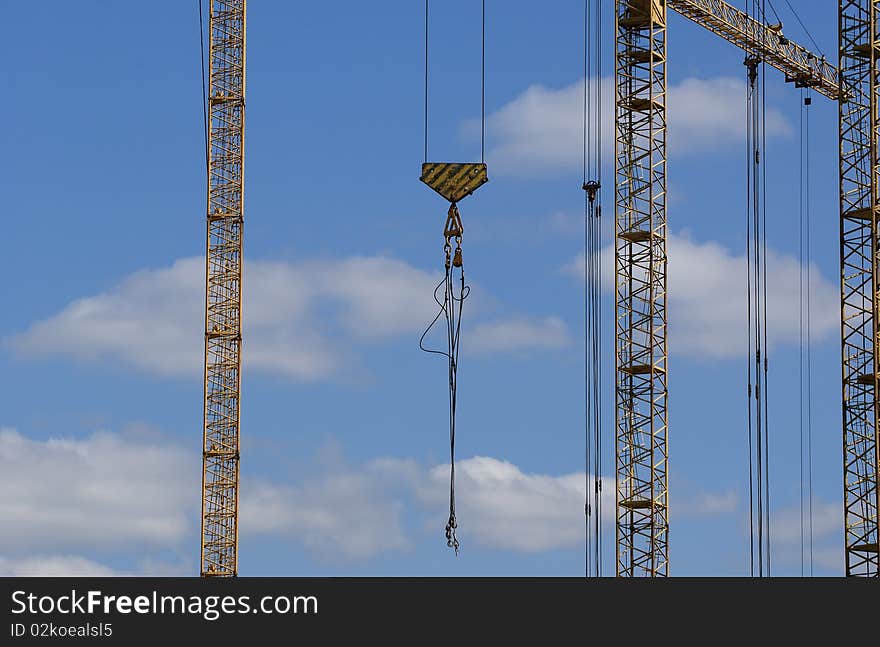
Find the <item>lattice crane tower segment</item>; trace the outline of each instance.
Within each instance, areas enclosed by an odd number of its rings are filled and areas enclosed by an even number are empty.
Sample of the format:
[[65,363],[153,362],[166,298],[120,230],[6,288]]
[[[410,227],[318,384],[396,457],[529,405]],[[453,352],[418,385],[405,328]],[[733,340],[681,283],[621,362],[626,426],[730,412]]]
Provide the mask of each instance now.
[[878,74],[878,31],[880,27],[880,0],[841,0],[839,7],[840,82],[848,97],[839,103],[840,147],[842,351],[845,547],[846,575],[880,577],[880,554],[878,550],[878,512],[880,508],[878,440],[878,351],[878,265],[880,261],[880,242],[878,238],[880,153],[878,149],[878,95],[880,88]]
[[204,398],[201,548],[201,576],[237,576],[240,424],[242,241],[243,217],[243,165],[245,86],[246,0],[211,0],[209,24],[208,149],[208,171]]
[[666,7],[661,0],[617,0],[615,85],[616,89],[615,275],[616,293],[616,507],[617,529],[616,571],[619,576],[667,576],[668,554],[667,424],[666,229]]
[[[672,9],[784,73],[786,81],[814,89],[833,100],[843,99],[835,66],[722,0],[616,0],[615,137],[616,425],[616,502],[617,528],[616,571],[619,576],[664,576],[668,574],[668,525],[667,322],[666,189],[667,75],[667,9]],[[875,393],[876,357],[871,346],[871,360],[862,360],[862,391],[871,395],[870,421],[876,458]],[[872,2],[871,29],[864,27],[859,33],[873,68],[876,54],[865,34],[876,34],[876,8],[880,0],[842,1],[847,14]],[[873,271],[867,246],[876,234],[875,216],[867,215],[861,237],[869,275]],[[852,138],[856,148],[878,135],[876,121]],[[876,571],[876,461],[874,457],[874,508],[861,516],[874,519],[873,544]],[[856,278],[858,297],[871,304],[870,290]],[[877,331],[863,332],[860,347],[866,347]],[[868,192],[868,205],[877,214],[876,200]],[[864,94],[874,103],[877,99],[875,77],[874,93]],[[845,163],[846,176],[858,175]],[[877,157],[874,153],[874,183],[877,177]],[[877,304],[862,306],[876,313]],[[861,433],[861,444],[871,434]],[[870,181],[868,170],[860,173]],[[867,493],[870,484],[860,488]]]

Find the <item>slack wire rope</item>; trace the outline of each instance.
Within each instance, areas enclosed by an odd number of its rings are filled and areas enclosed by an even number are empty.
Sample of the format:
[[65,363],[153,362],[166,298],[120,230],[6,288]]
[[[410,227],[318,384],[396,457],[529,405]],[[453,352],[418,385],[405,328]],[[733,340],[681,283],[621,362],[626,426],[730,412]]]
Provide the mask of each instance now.
[[[456,534],[457,524],[455,509],[455,470],[454,459],[455,437],[455,416],[457,404],[457,373],[463,304],[471,289],[466,285],[463,268],[460,273],[460,288],[459,295],[455,296],[453,285],[453,272],[451,264],[448,262],[444,278],[436,285],[432,296],[440,308],[435,317],[419,338],[419,346],[422,351],[443,356],[448,360],[449,409],[450,429],[450,515],[446,529],[447,545],[455,550],[457,555],[460,545]],[[424,339],[437,323],[441,317],[445,317],[447,337],[447,351],[425,348]],[[444,295],[442,300],[437,296],[442,287]],[[456,303],[458,309],[456,314]]]
[[[434,301],[439,307],[437,314],[419,338],[419,348],[425,352],[445,356],[448,364],[448,402],[450,457],[449,516],[445,531],[447,544],[458,556],[460,545],[457,535],[458,526],[455,501],[455,453],[457,398],[457,373],[459,362],[460,339],[463,304],[470,292],[470,287],[466,284],[462,261],[461,246],[463,228],[456,202],[451,202],[444,232],[445,273],[443,279],[438,283],[433,292]],[[486,56],[486,0],[481,1],[481,39],[480,116],[481,126],[480,145],[481,163],[485,163]],[[429,0],[425,0],[424,27],[424,161],[428,162],[429,126],[429,33],[430,21]],[[445,317],[447,345],[446,351],[428,348],[424,345],[425,339],[441,318]],[[459,271],[460,286],[457,297],[453,283],[456,267]],[[443,293],[442,301],[438,296],[442,287]]]

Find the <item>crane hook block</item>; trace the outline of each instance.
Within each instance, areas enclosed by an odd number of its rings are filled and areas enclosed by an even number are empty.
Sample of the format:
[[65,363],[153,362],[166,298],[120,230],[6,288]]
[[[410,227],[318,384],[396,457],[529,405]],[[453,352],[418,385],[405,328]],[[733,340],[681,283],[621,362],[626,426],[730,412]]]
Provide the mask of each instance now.
[[488,181],[487,166],[483,163],[434,163],[423,163],[420,180],[450,202],[455,203],[471,194]]

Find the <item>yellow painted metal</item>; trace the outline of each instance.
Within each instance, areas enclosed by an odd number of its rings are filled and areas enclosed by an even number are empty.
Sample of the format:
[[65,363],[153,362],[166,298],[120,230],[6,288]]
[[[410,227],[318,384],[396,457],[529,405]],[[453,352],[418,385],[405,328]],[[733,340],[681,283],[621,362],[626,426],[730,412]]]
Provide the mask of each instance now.
[[449,163],[427,162],[422,165],[420,180],[450,202],[457,202],[471,194],[488,181],[487,166],[483,163]]
[[880,25],[880,0],[839,0],[840,81],[847,90],[846,100],[839,103],[840,147],[841,283],[844,510],[845,534],[845,567],[847,576],[879,577],[880,571],[878,512],[880,504],[880,404],[877,393],[880,370],[877,343],[880,338],[880,294],[877,289],[880,276],[880,227],[877,222],[880,211],[880,116],[880,78],[878,74],[878,29]]
[[203,451],[200,570],[202,576],[236,576],[238,571],[238,530],[241,361],[241,316],[244,136],[246,23],[246,0],[212,0],[210,9],[209,82],[208,94],[209,128],[205,329]]
[[787,80],[799,86],[808,86],[833,100],[838,100],[840,93],[837,68],[830,62],[785,37],[781,30],[770,27],[754,19],[746,13],[721,0],[665,0],[668,8],[688,18],[737,46],[765,60],[767,64],[783,72]]
[[615,78],[616,119],[615,140],[616,176],[615,186],[616,384],[616,572],[619,577],[664,576],[668,574],[667,388],[666,263],[666,106],[667,88],[666,65],[666,14],[664,2],[656,0],[616,0],[616,55]]
[[877,69],[880,26],[880,0],[840,0],[840,68],[784,36],[781,25],[766,25],[721,0],[615,0],[616,76],[616,386],[617,574],[623,576],[668,574],[668,540],[666,311],[666,10],[672,9],[784,73],[786,81],[815,90],[841,105],[842,296],[847,546],[847,574],[880,575],[878,544],[880,448],[878,397],[880,363],[873,341],[880,338],[880,290],[874,288],[880,269],[880,240],[877,232],[880,195],[880,116],[880,75],[869,72]]

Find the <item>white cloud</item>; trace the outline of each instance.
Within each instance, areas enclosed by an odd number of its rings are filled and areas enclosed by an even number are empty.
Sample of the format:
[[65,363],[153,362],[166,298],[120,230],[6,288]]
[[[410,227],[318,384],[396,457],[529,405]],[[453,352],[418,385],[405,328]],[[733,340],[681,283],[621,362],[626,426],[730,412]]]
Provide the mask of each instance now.
[[115,434],[98,433],[81,440],[64,439],[32,440],[11,429],[0,429],[0,525],[5,529],[0,535],[0,553],[27,551],[76,551],[98,547],[104,548],[162,546],[178,542],[190,532],[191,517],[187,505],[197,494],[199,473],[188,468],[192,465],[183,451],[173,447],[139,441],[128,441]]
[[[348,367],[351,346],[374,343],[404,334],[416,338],[437,312],[433,296],[438,277],[388,257],[352,257],[346,259],[297,263],[254,261],[246,263],[243,297],[243,360],[247,368],[307,381],[326,380]],[[136,272],[104,293],[75,300],[53,316],[33,324],[25,331],[3,341],[18,355],[31,358],[65,356],[81,361],[120,362],[160,376],[201,377],[203,346],[204,261],[200,258],[185,258],[166,268]],[[564,325],[556,318],[535,321],[516,319],[478,326],[469,345],[484,352],[505,352],[534,347],[557,348],[565,339]],[[503,342],[485,336],[490,329],[502,334]],[[528,333],[549,334],[547,341],[537,340]]]
[[683,517],[714,517],[727,515],[735,512],[739,504],[739,498],[735,491],[730,490],[720,493],[698,492],[681,501],[676,503],[677,510]]
[[[443,544],[443,530],[448,517],[449,465],[429,467],[411,459],[381,458],[359,466],[346,465],[344,471],[335,468],[304,485],[293,487],[262,486],[245,495],[242,504],[242,530],[256,534],[274,533],[297,538],[320,557],[349,560],[369,558],[387,550],[409,550],[415,543],[402,526],[403,517],[417,518],[428,540]],[[528,552],[575,547],[584,540],[584,509],[585,477],[584,472],[558,476],[526,473],[512,463],[488,457],[474,457],[456,462],[457,515],[461,544]],[[612,485],[603,494],[605,524],[614,524],[614,494]]]
[[[459,527],[458,536],[464,546],[469,542],[486,547],[528,552],[541,552],[554,549],[578,547],[585,539],[584,510],[586,486],[584,472],[555,476],[522,472],[520,468],[509,462],[488,457],[474,457],[456,463],[456,510]],[[439,522],[444,520],[448,493],[449,467],[444,465],[429,470],[420,488],[422,498]],[[603,519],[607,528],[614,518],[614,487],[606,487],[603,492]],[[614,483],[613,479],[604,478],[605,484]]]
[[[5,493],[0,508],[0,575],[116,575],[121,573],[94,560],[95,555],[110,554],[129,560],[131,572],[177,573],[190,567],[155,561],[160,554],[187,552],[197,545],[199,474],[198,457],[165,439],[160,443],[105,432],[82,439],[32,440],[9,428],[0,431],[0,488]],[[301,546],[322,561],[347,562],[368,560],[384,553],[408,551],[419,541],[442,543],[448,503],[448,465],[427,466],[413,459],[382,458],[360,464],[319,461],[293,479],[255,481],[245,476],[241,491],[241,533],[252,546],[260,536],[281,537]],[[457,461],[457,513],[461,545],[526,552],[576,548],[584,542],[584,497],[587,490],[584,471],[558,475],[528,472],[507,461],[479,456]],[[727,510],[728,498],[696,495],[688,514],[708,517]],[[603,518],[607,532],[614,528],[614,478],[604,477]],[[420,532],[412,535],[413,522]]]
[[102,577],[121,576],[125,574],[106,566],[79,556],[57,555],[39,555],[20,559],[10,559],[0,557],[0,577]]
[[[434,310],[431,295],[435,282],[433,277],[394,259],[353,257],[339,261],[311,262],[294,265],[289,263],[254,261],[246,263],[243,303],[244,359],[246,366],[303,380],[322,379],[339,369],[344,359],[333,339],[343,336],[375,340],[404,331],[415,331]],[[171,267],[134,273],[106,293],[76,300],[54,316],[32,325],[27,331],[6,341],[17,353],[28,356],[68,355],[81,360],[117,359],[141,369],[159,375],[200,376],[202,369],[203,338],[204,260],[200,258],[179,259]],[[318,314],[330,312],[328,320],[318,321]]]
[[566,324],[556,316],[540,319],[515,318],[483,323],[469,331],[463,343],[467,349],[485,353],[522,352],[533,350],[556,350],[568,347],[572,343]]
[[[582,168],[583,100],[583,79],[563,88],[550,89],[540,85],[531,86],[510,102],[487,117],[490,167],[499,173],[521,175]],[[668,108],[670,155],[685,155],[728,147],[743,150],[746,124],[744,115],[745,81],[731,77],[717,77],[709,79],[689,78],[670,86]],[[612,78],[602,80],[605,150],[611,152],[614,140],[614,88]],[[791,133],[791,127],[782,113],[776,108],[768,107],[766,127],[768,137],[785,136]],[[464,130],[470,131],[474,125],[467,123]]]
[[[813,533],[814,541],[823,539],[832,535],[843,537],[843,509],[842,504],[822,501],[815,501],[813,505]],[[801,531],[800,504],[775,511],[771,520],[771,527],[773,539],[784,544],[799,544]],[[804,526],[804,532],[808,532],[808,517],[805,517]],[[805,516],[809,511],[805,506]]]
[[[812,522],[813,540],[813,566],[830,574],[843,574],[845,567],[843,543],[844,530],[842,502],[814,501]],[[791,568],[799,567],[801,559],[801,512],[799,504],[786,507],[774,511],[771,520],[771,533],[774,557],[781,566]],[[805,505],[803,526],[804,540],[804,561],[807,566],[810,558],[809,545],[809,524],[808,509]]]
[[[96,575],[105,572],[83,558],[66,556],[71,551],[137,549],[139,563],[143,549],[178,549],[187,541],[198,541],[199,457],[170,442],[147,442],[111,433],[97,433],[83,439],[32,440],[9,428],[0,429],[0,524],[0,555],[25,555],[17,559],[0,560],[0,570],[84,573],[91,569]],[[407,546],[399,522],[400,509],[375,479],[360,469],[327,468],[316,478],[299,483],[242,481],[241,533],[272,534],[294,539],[315,555],[337,559],[360,559]]]
[[[747,297],[746,280],[747,266],[745,254],[738,254],[715,242],[698,242],[685,235],[669,235],[667,241],[668,269],[670,353],[694,357],[713,358],[741,357],[747,353]],[[766,257],[768,282],[768,340],[771,346],[796,343],[799,339],[799,284],[801,265],[795,257],[768,248]],[[811,267],[812,287],[812,331],[814,341],[819,342],[839,327],[839,292],[814,263]],[[606,291],[613,292],[613,249],[608,245],[603,251],[602,260]],[[582,253],[576,260],[564,268],[566,272],[583,279],[584,258]]]
[[244,534],[269,534],[295,539],[320,558],[335,561],[363,560],[387,551],[396,551],[407,548],[409,544],[401,525],[402,507],[370,475],[359,469],[349,467],[343,471],[338,469],[297,486],[262,483],[243,487],[241,509],[241,529]]

